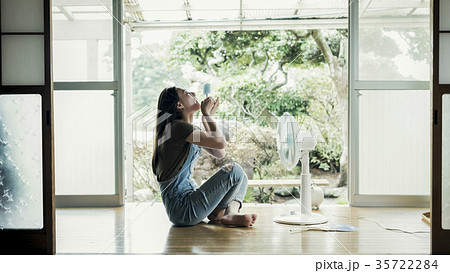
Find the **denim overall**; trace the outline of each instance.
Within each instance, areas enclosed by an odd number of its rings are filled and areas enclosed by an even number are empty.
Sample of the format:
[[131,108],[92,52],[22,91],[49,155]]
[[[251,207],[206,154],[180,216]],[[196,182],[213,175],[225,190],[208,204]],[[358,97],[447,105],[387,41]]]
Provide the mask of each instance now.
[[200,146],[191,143],[188,157],[178,173],[172,178],[168,180],[159,182],[162,199],[169,219],[173,224],[180,226],[191,226],[199,223],[209,215],[216,207],[221,208],[227,208],[232,201],[237,201],[242,204],[247,187],[248,180],[247,176],[240,165],[234,161],[232,170],[227,169],[225,166],[220,169],[199,187],[191,177],[198,159],[202,154]]

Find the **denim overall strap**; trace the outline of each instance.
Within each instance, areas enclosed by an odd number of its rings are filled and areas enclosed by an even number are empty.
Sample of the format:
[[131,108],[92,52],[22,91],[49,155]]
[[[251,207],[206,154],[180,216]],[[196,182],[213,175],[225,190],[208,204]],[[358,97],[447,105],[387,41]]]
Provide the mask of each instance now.
[[195,163],[199,156],[201,148],[197,145],[193,144],[190,144],[189,154],[180,170],[178,172],[174,177],[168,180],[159,182],[160,191],[164,202],[165,202],[166,197],[180,194],[180,191],[184,191],[187,189],[191,189],[190,185],[192,184],[190,180],[192,180],[191,177]]

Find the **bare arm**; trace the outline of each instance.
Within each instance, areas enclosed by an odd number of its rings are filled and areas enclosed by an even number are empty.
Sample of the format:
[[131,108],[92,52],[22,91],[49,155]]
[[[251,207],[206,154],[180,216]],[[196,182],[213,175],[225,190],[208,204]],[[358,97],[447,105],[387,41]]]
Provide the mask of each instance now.
[[219,96],[215,101],[211,98],[207,98],[201,102],[202,118],[202,122],[206,131],[196,130],[187,137],[186,141],[196,144],[203,147],[207,152],[215,157],[220,159],[225,156],[225,148],[227,143],[220,129],[216,125],[216,123],[212,117],[219,105]]
[[[217,126],[212,116],[204,115],[202,117],[202,122],[204,126],[206,131],[212,135],[212,136],[222,138],[225,142],[226,144],[226,141],[221,131]],[[224,148],[220,149],[203,147],[208,153],[215,157],[219,159],[224,158],[226,153]]]
[[[215,122],[210,115],[204,119],[208,122],[209,127],[208,127],[210,131],[206,131],[195,129],[185,140],[185,141],[201,146],[206,149],[213,150],[224,150],[227,143],[220,129],[216,129],[215,130],[216,126]],[[216,155],[224,157],[224,151],[222,153]],[[214,151],[214,156],[216,153]]]

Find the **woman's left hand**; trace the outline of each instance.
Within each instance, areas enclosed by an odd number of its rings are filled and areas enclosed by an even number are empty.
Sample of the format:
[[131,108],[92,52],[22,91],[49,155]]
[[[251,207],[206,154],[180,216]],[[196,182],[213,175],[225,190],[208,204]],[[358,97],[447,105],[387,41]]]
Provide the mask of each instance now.
[[209,97],[205,99],[204,102],[208,102],[213,104],[213,107],[212,105],[211,109],[208,114],[212,116],[216,111],[220,103],[219,101],[219,97],[218,96],[216,100],[215,100],[211,97]]
[[214,114],[216,111],[219,105],[219,97],[217,97],[216,101],[215,99],[215,102],[213,98],[214,105],[212,109],[211,110],[211,115],[215,115]]

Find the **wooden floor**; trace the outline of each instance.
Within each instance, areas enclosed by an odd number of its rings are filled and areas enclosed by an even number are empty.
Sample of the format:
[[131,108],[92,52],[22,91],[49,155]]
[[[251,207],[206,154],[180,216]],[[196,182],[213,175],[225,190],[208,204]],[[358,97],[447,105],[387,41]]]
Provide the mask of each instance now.
[[409,208],[360,208],[344,206],[322,206],[318,212],[329,217],[329,222],[335,224],[349,224],[359,227],[359,231],[351,232],[327,232],[319,231],[291,232],[292,228],[299,231],[299,227],[274,223],[272,217],[292,211],[299,211],[299,205],[262,205],[246,204],[242,211],[259,214],[256,226],[249,228],[232,228],[204,223],[191,227],[175,227],[168,221],[163,205],[159,202],[152,206],[148,203],[132,203],[120,208],[80,208],[74,209],[62,208],[56,210],[57,232],[57,254],[213,254],[430,254],[430,234],[409,234],[385,230],[376,223],[366,218],[377,220],[386,227],[398,228],[410,231],[429,230],[429,226],[421,220],[421,213],[429,209]]

